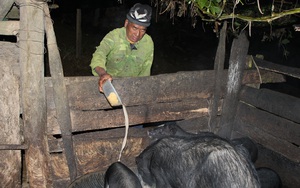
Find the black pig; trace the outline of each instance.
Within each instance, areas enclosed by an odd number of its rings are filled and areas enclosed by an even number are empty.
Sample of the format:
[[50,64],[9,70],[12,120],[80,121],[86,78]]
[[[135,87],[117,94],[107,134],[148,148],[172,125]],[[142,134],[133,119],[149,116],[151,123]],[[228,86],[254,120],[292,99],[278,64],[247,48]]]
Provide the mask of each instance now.
[[257,159],[258,155],[258,149],[256,143],[253,142],[250,138],[246,137],[240,137],[242,138],[238,138],[231,140],[231,143],[236,147],[240,146],[244,147],[248,151],[248,155],[253,163],[255,163]]
[[[196,137],[218,137],[218,136],[211,132],[200,132],[196,134],[192,133],[190,133],[184,130],[179,126],[178,126],[176,122],[168,122],[158,127],[148,131],[148,135],[151,139],[155,140],[170,136],[187,137],[185,138]],[[241,146],[246,148],[253,163],[257,160],[258,153],[258,149],[256,145],[250,138],[246,137],[241,137],[243,138],[238,138],[231,140],[231,142],[235,147],[239,147]]]
[[169,136],[189,137],[200,136],[215,136],[215,134],[211,132],[201,132],[197,134],[187,132],[184,130],[179,126],[178,126],[176,122],[168,122],[164,124],[159,126],[158,127],[148,131],[148,135],[151,139],[155,140]]
[[257,168],[257,173],[261,184],[261,188],[281,188],[282,186],[282,182],[280,176],[273,170],[269,168],[265,167],[259,167],[261,168]]
[[196,188],[201,187],[218,188],[222,187],[227,188],[238,188],[242,187],[249,188],[261,187],[254,167],[251,161],[246,157],[246,154],[241,154],[246,152],[245,148],[241,147],[234,148],[228,141],[219,137],[211,136],[202,136],[200,137],[167,137],[157,140],[145,149],[136,159],[137,166],[140,177],[145,185],[152,187],[163,188]]
[[105,177],[104,188],[142,188],[141,184],[138,178],[135,173],[122,163],[120,162],[116,162],[112,164],[111,164],[107,170],[105,174]]

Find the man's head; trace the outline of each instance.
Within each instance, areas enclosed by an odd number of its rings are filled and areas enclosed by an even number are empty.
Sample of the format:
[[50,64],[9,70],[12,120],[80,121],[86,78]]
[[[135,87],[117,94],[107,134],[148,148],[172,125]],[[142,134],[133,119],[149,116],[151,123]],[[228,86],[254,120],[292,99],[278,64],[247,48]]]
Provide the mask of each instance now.
[[129,22],[142,26],[146,27],[150,26],[150,24],[152,13],[152,9],[149,5],[137,3],[131,8],[126,16],[129,21]]
[[149,5],[145,5],[138,3],[131,8],[126,16],[127,18],[125,21],[125,23],[127,38],[131,43],[135,43],[142,39],[146,32],[147,27],[151,24],[150,23],[152,13],[152,9]]

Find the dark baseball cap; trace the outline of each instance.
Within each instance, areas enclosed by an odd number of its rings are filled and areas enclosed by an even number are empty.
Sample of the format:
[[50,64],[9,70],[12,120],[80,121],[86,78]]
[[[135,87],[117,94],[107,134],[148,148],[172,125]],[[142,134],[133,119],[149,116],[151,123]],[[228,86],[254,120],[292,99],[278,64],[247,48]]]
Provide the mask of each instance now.
[[144,4],[136,3],[129,11],[126,17],[127,17],[128,20],[133,23],[136,24],[146,27],[150,26],[150,22],[152,14],[152,8],[148,5]]

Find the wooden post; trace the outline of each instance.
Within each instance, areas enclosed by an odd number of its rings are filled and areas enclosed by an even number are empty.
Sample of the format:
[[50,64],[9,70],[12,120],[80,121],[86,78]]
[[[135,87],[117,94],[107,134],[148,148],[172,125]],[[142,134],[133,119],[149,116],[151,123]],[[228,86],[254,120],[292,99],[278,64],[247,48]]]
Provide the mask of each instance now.
[[76,22],[76,58],[79,58],[81,56],[82,48],[82,38],[81,23],[81,9],[77,9]]
[[221,30],[219,43],[218,45],[214,67],[215,76],[214,85],[213,99],[211,104],[210,107],[210,111],[209,116],[210,114],[210,119],[209,123],[210,131],[215,132],[217,128],[218,123],[217,122],[218,109],[221,96],[221,87],[224,82],[223,80],[224,64],[225,60],[226,44],[227,23],[226,21],[225,21]]
[[20,76],[21,84],[23,113],[22,115],[24,126],[24,134],[25,140],[28,144],[28,148],[25,152],[25,159],[28,177],[29,177],[29,184],[31,188],[42,188],[47,186],[49,179],[49,172],[47,160],[47,153],[46,148],[47,144],[47,140],[45,132],[46,120],[46,109],[44,77],[44,18],[43,5],[46,2],[40,2],[29,0],[20,0],[20,20],[20,40],[19,44],[20,54],[20,62],[21,72]]
[[237,107],[238,97],[239,92],[241,88],[243,73],[247,56],[249,44],[247,37],[245,32],[242,32],[237,39],[234,39],[232,44],[230,57],[229,64],[229,68],[227,85],[227,89],[222,108],[222,113],[220,121],[220,128],[218,132],[218,136],[219,135],[226,138],[231,138],[231,134],[233,127],[233,123]]
[[67,160],[69,171],[71,181],[75,179],[77,174],[75,157],[73,148],[72,135],[72,129],[70,113],[69,105],[66,87],[65,85],[62,64],[58,48],[56,42],[55,32],[54,31],[48,6],[46,3],[43,8],[45,15],[45,24],[47,40],[47,43],[49,58],[50,73],[52,78],[54,94],[54,98],[56,109],[56,114],[58,122],[60,126],[64,147],[64,152]]
[[[1,90],[0,95],[0,125],[1,129],[0,134],[0,144],[8,148],[0,147],[0,187],[8,187],[21,188],[21,152],[17,150],[13,151],[11,145],[18,145],[22,143],[22,139],[19,116],[20,118],[19,84],[19,77],[14,72],[14,68],[12,65],[18,62],[18,55],[19,57],[18,49],[15,43],[0,42],[0,86]],[[11,149],[9,150],[2,150],[4,149]]]

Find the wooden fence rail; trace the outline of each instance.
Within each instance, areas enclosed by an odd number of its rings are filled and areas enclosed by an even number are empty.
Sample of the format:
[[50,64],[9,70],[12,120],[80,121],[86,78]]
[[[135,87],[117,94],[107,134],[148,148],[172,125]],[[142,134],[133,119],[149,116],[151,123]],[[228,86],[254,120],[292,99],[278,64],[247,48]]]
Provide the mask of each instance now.
[[[200,116],[208,113],[208,108],[213,89],[214,71],[205,71],[183,72],[146,77],[136,78],[131,78],[115,79],[113,83],[120,96],[122,101],[126,106],[129,113],[129,123],[132,125],[172,120],[176,120]],[[97,83],[98,77],[85,77],[81,79],[75,78],[66,78],[66,85],[68,93],[69,104],[71,111],[72,131],[77,132],[89,130],[94,130],[122,126],[124,121],[121,109],[111,107],[103,95],[98,90]],[[51,81],[51,78],[46,78],[47,112],[47,120],[48,134],[60,134],[60,130],[57,121]],[[247,70],[243,78],[243,84],[260,83],[260,79],[256,70]],[[262,71],[261,76],[264,81],[271,80],[267,78],[272,77],[273,81],[284,82],[285,80],[283,76],[279,74]],[[226,81],[227,71],[224,71],[224,84]]]
[[[214,70],[206,71],[182,72],[147,77],[114,79],[113,83],[122,100],[126,105],[129,117],[130,128],[128,140],[128,146],[123,155],[123,162],[129,166],[134,166],[134,158],[148,143],[146,135],[146,130],[133,127],[135,125],[150,123],[156,123],[168,121],[195,119],[203,117],[204,119],[209,117],[209,107],[213,89]],[[65,81],[68,93],[69,107],[70,105],[73,139],[73,144],[76,155],[77,170],[78,176],[86,173],[104,169],[111,163],[112,158],[117,157],[124,132],[124,116],[121,108],[112,108],[107,101],[103,94],[99,93],[97,85],[98,77],[67,77]],[[48,140],[51,163],[52,175],[55,180],[54,187],[59,187],[64,185],[69,182],[68,175],[65,171],[67,165],[63,154],[64,148],[60,134],[60,130],[56,118],[55,103],[54,105],[51,78],[46,78],[47,108],[47,128]],[[257,70],[246,70],[242,81],[243,85],[247,84],[260,83],[260,79]],[[262,71],[261,76],[264,81],[284,82],[285,80],[283,76],[276,73],[271,73],[266,71]],[[224,83],[221,85],[225,86],[227,73],[224,69]],[[225,88],[221,88],[220,96],[222,96]],[[203,129],[197,124],[198,132]]]
[[237,113],[236,113],[234,132],[235,136],[246,135],[265,148],[266,148],[275,153],[277,157],[269,154],[263,154],[261,161],[256,162],[258,166],[261,162],[266,167],[268,167],[278,172],[285,186],[290,187],[299,187],[300,183],[299,176],[300,170],[299,166],[300,162],[300,124],[299,120],[300,104],[300,99],[295,97],[284,94],[266,89],[258,89],[247,87],[243,87],[240,94]]

